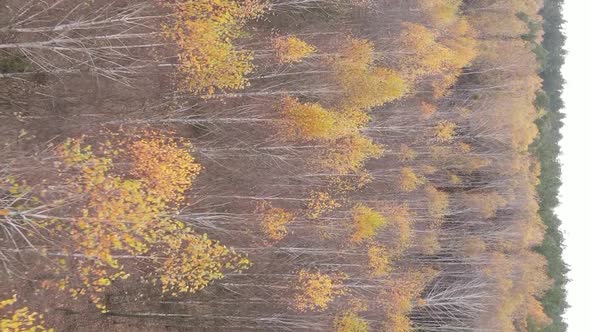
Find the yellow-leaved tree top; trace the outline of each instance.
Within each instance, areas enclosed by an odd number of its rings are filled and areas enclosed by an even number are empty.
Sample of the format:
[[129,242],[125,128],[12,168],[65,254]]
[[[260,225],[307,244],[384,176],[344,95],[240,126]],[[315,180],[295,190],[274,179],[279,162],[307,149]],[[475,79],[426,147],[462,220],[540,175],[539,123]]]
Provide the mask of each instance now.
[[382,214],[367,206],[359,203],[353,210],[353,233],[351,237],[351,241],[353,244],[357,244],[374,237],[380,229],[386,225],[388,221]]
[[217,90],[234,90],[243,88],[248,84],[245,76],[253,70],[252,60],[253,56],[252,52],[238,49],[233,42],[242,34],[242,30],[247,21],[258,17],[263,11],[263,6],[256,0],[239,1],[235,0],[181,0],[169,5],[172,9],[171,20],[163,26],[164,36],[176,43],[178,47],[179,69],[183,75],[182,88],[195,93],[202,93],[213,94]]
[[272,42],[275,54],[279,62],[283,64],[288,63],[297,63],[301,62],[305,58],[312,54],[316,51],[315,47],[298,38],[294,36],[283,36],[274,38]]
[[374,50],[374,46],[369,40],[349,38],[343,44],[339,56],[335,57],[332,64],[335,72],[335,79],[338,83],[343,91],[345,98],[341,103],[343,109],[350,109],[367,110],[373,107],[380,106],[386,103],[400,98],[406,93],[408,88],[404,79],[396,71],[389,68],[381,67],[375,65],[375,61],[377,57]]
[[295,291],[294,308],[298,311],[302,312],[309,311],[322,311],[326,310],[328,306],[337,296],[345,293],[345,289],[343,285],[343,281],[347,276],[342,274],[334,275],[330,275],[319,272],[314,272],[304,269],[299,271],[295,285]]
[[116,279],[126,279],[131,273],[122,262],[139,259],[151,266],[153,281],[162,285],[162,290],[174,294],[196,291],[208,285],[210,281],[222,278],[224,270],[238,271],[249,266],[248,260],[203,234],[198,234],[183,223],[171,218],[201,168],[189,152],[190,146],[187,140],[167,138],[165,133],[150,130],[142,131],[130,138],[115,134],[107,135],[108,139],[95,144],[87,144],[84,138],[67,140],[59,149],[66,183],[77,196],[81,213],[70,217],[76,221],[57,225],[62,232],[65,256],[69,257],[68,252],[77,256],[70,261],[77,274],[64,280],[72,283],[70,293],[74,296],[89,294],[94,302],[104,310],[99,294]]

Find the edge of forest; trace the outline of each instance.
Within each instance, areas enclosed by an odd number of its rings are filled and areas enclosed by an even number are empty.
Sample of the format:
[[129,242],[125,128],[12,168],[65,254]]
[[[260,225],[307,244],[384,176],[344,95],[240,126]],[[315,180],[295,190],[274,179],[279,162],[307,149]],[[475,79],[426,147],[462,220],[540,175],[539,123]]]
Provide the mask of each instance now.
[[559,142],[562,137],[560,130],[565,116],[561,111],[564,106],[561,96],[565,82],[561,70],[566,52],[564,46],[566,38],[561,29],[564,22],[562,11],[563,0],[545,0],[542,11],[544,36],[542,44],[535,46],[535,52],[541,64],[540,75],[543,81],[542,89],[538,94],[536,106],[545,113],[536,121],[539,131],[538,138],[531,147],[531,151],[539,160],[541,167],[540,182],[537,188],[540,206],[539,214],[547,227],[543,244],[537,248],[538,252],[546,257],[548,262],[547,271],[549,276],[554,280],[554,284],[545,294],[542,300],[546,313],[554,321],[548,326],[541,330],[547,332],[567,331],[567,325],[563,318],[563,314],[568,307],[566,296],[567,273],[569,269],[563,259],[564,238],[561,229],[562,222],[555,213],[555,209],[559,204],[559,190],[561,183],[561,165],[559,160],[560,150]]

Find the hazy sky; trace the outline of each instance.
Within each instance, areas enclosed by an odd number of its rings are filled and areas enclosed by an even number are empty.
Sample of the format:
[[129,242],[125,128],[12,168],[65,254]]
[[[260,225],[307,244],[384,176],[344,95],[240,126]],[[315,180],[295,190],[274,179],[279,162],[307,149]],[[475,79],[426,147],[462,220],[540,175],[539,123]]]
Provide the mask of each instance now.
[[560,191],[561,204],[557,212],[563,223],[566,246],[564,257],[571,270],[569,277],[571,281],[568,287],[568,301],[571,306],[565,317],[571,332],[590,332],[590,210],[586,211],[590,206],[590,113],[587,108],[590,100],[590,85],[586,81],[590,76],[589,64],[590,60],[590,0],[565,0],[564,13],[566,22],[565,31],[567,38],[566,47],[568,54],[562,71],[567,82],[563,96],[565,103],[565,125],[562,131],[564,137],[561,143],[562,153],[561,157],[563,186]]

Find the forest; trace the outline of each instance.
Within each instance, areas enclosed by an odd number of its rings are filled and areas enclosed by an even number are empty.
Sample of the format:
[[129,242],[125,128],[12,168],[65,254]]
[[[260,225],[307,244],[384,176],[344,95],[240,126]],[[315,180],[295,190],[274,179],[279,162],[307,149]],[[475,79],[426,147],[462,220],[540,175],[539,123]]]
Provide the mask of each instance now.
[[559,203],[560,169],[559,156],[563,79],[560,70],[565,58],[561,0],[0,0],[0,331],[261,331],[410,332],[468,331],[565,332],[567,265],[562,261],[563,237],[554,209]]

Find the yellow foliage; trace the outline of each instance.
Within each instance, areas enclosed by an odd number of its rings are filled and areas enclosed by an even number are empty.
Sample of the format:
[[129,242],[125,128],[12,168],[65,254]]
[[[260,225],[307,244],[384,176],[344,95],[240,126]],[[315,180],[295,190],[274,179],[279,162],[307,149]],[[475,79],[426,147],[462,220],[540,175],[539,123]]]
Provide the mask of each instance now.
[[146,245],[135,235],[150,231],[150,224],[166,207],[166,200],[149,193],[145,184],[140,180],[125,180],[118,176],[114,176],[110,174],[113,162],[109,157],[101,157],[95,156],[89,145],[81,149],[82,140],[68,140],[62,146],[62,157],[68,166],[78,170],[78,176],[70,180],[75,187],[76,191],[88,197],[86,205],[82,211],[82,215],[76,223],[70,234],[77,250],[90,257],[97,257],[106,265],[116,268],[118,264],[112,255],[111,251],[125,249],[138,253],[145,253]]
[[400,36],[400,46],[413,54],[405,56],[400,59],[400,63],[403,73],[408,77],[414,79],[427,74],[435,74],[443,71],[448,68],[453,60],[453,54],[451,50],[443,45],[437,42],[435,33],[422,25],[411,23],[406,23],[405,27]]
[[443,97],[447,94],[449,90],[456,82],[461,73],[458,69],[455,71],[451,71],[441,75],[440,77],[432,81],[433,95],[435,99],[439,99]]
[[458,185],[462,183],[462,178],[455,174],[451,174],[450,176],[449,183],[454,185]]
[[356,132],[361,128],[367,125],[371,118],[369,114],[365,111],[355,108],[345,108],[341,113],[339,121],[342,122],[341,126],[347,129],[347,133],[352,134]]
[[455,69],[450,72],[457,76],[458,76],[460,69],[468,65],[477,57],[478,53],[477,48],[479,47],[475,38],[464,36],[455,36],[455,37],[442,40],[442,43],[447,47],[451,49],[453,53],[453,57],[451,60],[451,64],[453,69]]
[[370,159],[381,157],[384,153],[382,146],[374,143],[371,139],[359,134],[355,134],[350,136],[339,139],[330,146],[320,160],[320,165],[324,168],[332,170],[340,174],[346,174],[352,172],[360,172],[366,161]]
[[15,293],[12,298],[5,299],[1,301],[0,302],[0,310],[1,310],[17,302],[17,298]]
[[293,220],[295,214],[285,211],[284,209],[272,207],[269,202],[263,202],[258,205],[257,212],[262,215],[261,226],[263,232],[267,239],[274,242],[281,240],[287,235],[287,224]]
[[491,161],[482,157],[478,157],[472,156],[465,162],[467,163],[463,166],[467,172],[472,172],[482,168],[490,165]]
[[443,120],[438,123],[435,130],[435,137],[438,142],[448,142],[452,140],[456,134],[456,130],[457,126],[455,123],[445,120]]
[[538,302],[537,298],[543,295],[547,289],[551,287],[552,282],[546,274],[547,262],[545,257],[526,249],[518,252],[505,253],[500,251],[494,251],[486,254],[489,262],[484,271],[489,279],[499,300],[488,318],[490,323],[498,325],[505,331],[514,331],[527,328],[528,318],[533,325],[528,327],[534,329],[542,328],[551,321],[543,311],[542,305]]
[[345,90],[347,95],[347,100],[343,104],[349,108],[366,110],[374,107],[381,106],[388,102],[399,99],[405,95],[408,88],[404,80],[397,71],[388,68],[376,67],[358,76],[354,77],[345,82],[346,76],[342,76],[341,85]]
[[470,208],[483,217],[487,219],[494,217],[496,214],[497,210],[507,205],[506,199],[496,192],[492,192],[490,193],[476,193],[467,195],[465,199]]
[[[193,292],[205,286],[212,280],[222,278],[224,270],[239,271],[248,266],[249,261],[204,235],[196,234],[184,224],[165,217],[176,213],[176,206],[184,199],[184,192],[189,189],[201,168],[186,150],[190,147],[187,141],[167,138],[160,133],[151,131],[142,131],[138,137],[116,140],[114,144],[110,140],[100,143],[96,154],[92,145],[84,145],[84,139],[67,140],[59,149],[66,173],[70,175],[63,180],[79,195],[81,205],[80,213],[63,231],[65,252],[74,252],[82,257],[71,261],[76,272],[75,278],[81,282],[82,287],[73,287],[68,290],[74,296],[88,294],[96,306],[106,311],[99,295],[117,279],[126,279],[129,275],[120,262],[120,257],[131,258],[141,255],[146,259],[155,263],[154,272],[161,283],[163,291],[172,293]],[[65,290],[74,280],[66,277],[56,287]],[[132,167],[120,169],[116,166],[130,161]],[[118,137],[114,134],[108,138]]]
[[462,119],[468,119],[471,115],[472,114],[472,110],[468,108],[464,107],[460,107],[455,110],[459,115]]
[[373,44],[366,40],[349,38],[344,44],[339,57],[332,63],[335,70],[335,79],[343,90],[346,97],[341,106],[346,109],[355,109],[366,110],[400,98],[406,93],[408,88],[403,78],[395,71],[388,68],[381,67],[377,67],[373,64],[376,58]]
[[344,73],[348,72],[353,73],[365,72],[370,69],[371,66],[374,62],[376,57],[373,43],[366,39],[347,38],[340,51],[340,56],[334,61],[334,66]]
[[512,13],[508,12],[504,13],[499,13],[495,11],[476,11],[469,13],[469,20],[482,36],[487,39],[503,39],[516,38],[528,32],[527,25],[524,21],[518,18],[516,14],[518,12]]
[[406,162],[414,160],[416,156],[416,152],[407,145],[406,144],[402,144],[400,147],[400,160]]
[[169,5],[172,9],[171,21],[163,26],[164,36],[177,44],[179,51],[180,72],[185,76],[181,86],[186,90],[197,93],[204,91],[209,94],[213,94],[215,90],[234,89],[243,89],[247,84],[246,75],[254,69],[251,61],[253,57],[252,52],[240,50],[233,45],[233,41],[240,36],[243,27],[247,21],[258,17],[263,11],[263,6],[254,0],[241,1],[231,0],[181,0]]
[[351,237],[351,241],[353,244],[357,244],[374,237],[380,229],[386,225],[388,221],[383,215],[371,208],[362,204],[358,204],[353,211],[353,233]]
[[449,148],[451,147],[447,146],[436,145],[434,146],[430,146],[429,149],[433,160],[443,162],[447,160],[448,160],[453,157],[453,151]]
[[477,32],[470,23],[468,17],[464,16],[461,16],[453,23],[449,29],[452,36],[463,36],[467,37],[476,38],[477,36]]
[[336,192],[342,194],[352,191],[358,190],[365,187],[373,181],[372,175],[365,171],[362,171],[352,176],[344,175],[338,175],[330,177],[330,187]]
[[432,24],[438,27],[445,27],[451,24],[457,20],[459,8],[462,3],[462,0],[418,0],[418,4],[420,8],[426,12]]
[[295,291],[294,308],[298,311],[302,312],[311,311],[322,311],[326,310],[328,306],[336,297],[345,293],[346,291],[342,283],[347,276],[343,274],[332,276],[318,272],[314,272],[304,269],[299,271],[297,281],[294,287]]
[[528,316],[532,319],[535,324],[536,328],[543,328],[551,324],[552,320],[547,315],[544,311],[543,305],[535,298],[533,296],[529,296],[527,302],[527,309],[526,309]]
[[357,298],[352,298],[348,300],[348,304],[349,308],[348,311],[356,313],[366,311],[368,310],[368,305],[367,301]]
[[381,277],[386,275],[390,273],[392,269],[391,264],[391,255],[388,250],[384,246],[378,245],[370,245],[367,250],[368,262],[369,267],[372,277]]
[[311,219],[316,219],[323,215],[332,211],[337,208],[341,207],[341,204],[332,198],[329,193],[325,192],[315,191],[311,193],[307,206],[308,212],[307,210],[306,216]]
[[5,332],[53,332],[55,329],[44,327],[44,320],[43,315],[36,312],[32,312],[28,307],[16,308],[12,307],[17,300],[16,294],[12,296],[14,297],[0,301],[0,331]]
[[439,98],[445,95],[447,91],[457,80],[463,67],[468,66],[474,59],[478,52],[478,45],[472,28],[464,18],[456,18],[456,1],[422,0],[423,4],[427,3],[433,11],[441,15],[436,20],[443,25],[450,25],[447,32],[448,36],[442,36],[446,32],[435,29],[431,30],[421,25],[412,23],[406,23],[399,40],[399,45],[409,53],[400,57],[399,64],[403,75],[411,81],[415,80],[425,75],[436,75],[432,81],[435,97]]
[[316,103],[300,103],[296,98],[286,97],[281,102],[281,112],[285,121],[282,126],[282,130],[287,138],[293,140],[305,141],[314,140],[332,140],[343,136],[352,128],[347,128],[347,123],[343,120],[341,115],[334,111],[326,109]]
[[423,174],[430,175],[431,175],[437,172],[438,170],[438,168],[432,165],[424,165],[421,167],[421,171]]
[[387,331],[412,331],[411,324],[408,316],[414,307],[421,304],[420,296],[424,289],[439,273],[431,268],[423,268],[406,272],[389,281],[379,295],[379,301],[385,311],[387,319],[386,328]]
[[486,251],[486,243],[481,238],[473,237],[469,237],[464,241],[462,251],[467,257],[474,257],[480,255]]
[[420,246],[421,253],[425,255],[434,255],[440,251],[441,250],[441,246],[438,240],[438,234],[433,231],[431,231],[426,234],[422,236]]
[[406,250],[407,250],[412,246],[414,233],[413,227],[414,221],[414,216],[410,210],[408,204],[402,204],[392,208],[390,212],[394,233],[394,239],[393,243],[395,244],[393,251],[393,258],[398,258],[402,256]]
[[234,249],[229,249],[215,241],[208,238],[206,234],[198,235],[188,231],[179,234],[173,233],[167,240],[167,244],[164,253],[165,258],[158,272],[163,292],[168,292],[175,296],[181,293],[193,293],[205,287],[212,281],[224,277],[223,270],[242,271],[250,266],[250,260],[235,253]]
[[472,150],[472,148],[470,144],[462,142],[459,142],[457,146],[459,151],[462,153],[466,154],[471,152]]
[[357,313],[350,311],[349,311],[337,316],[334,320],[334,328],[336,332],[369,332],[369,325],[367,321],[361,317]]
[[276,56],[279,62],[283,64],[288,63],[297,63],[302,61],[302,59],[310,55],[316,51],[315,47],[293,36],[286,37],[278,37],[273,39],[273,47],[275,51]]
[[534,217],[528,218],[520,224],[519,224],[522,235],[521,240],[521,247],[526,248],[537,246],[542,244],[547,225],[543,222],[537,213]]
[[395,314],[388,315],[386,324],[385,329],[386,332],[413,332],[414,330],[412,326],[410,318],[406,315],[397,313],[393,313]]
[[410,192],[415,190],[421,185],[425,183],[425,179],[421,176],[419,176],[409,167],[404,167],[400,170],[400,174],[398,180],[398,184],[401,190],[406,192]]
[[425,189],[427,198],[429,203],[428,208],[428,212],[431,217],[434,218],[434,223],[437,224],[443,221],[441,220],[447,212],[449,205],[449,198],[447,193],[437,190],[434,186],[429,186]]
[[174,139],[166,137],[160,133],[153,131],[147,131],[142,134],[142,138],[130,142],[127,149],[133,160],[133,174],[138,177],[144,179],[151,190],[165,201],[178,202],[184,199],[184,192],[189,189],[192,184],[194,177],[198,175],[201,169],[200,165],[196,163],[194,159],[186,149],[191,147],[189,141],[182,139]]

